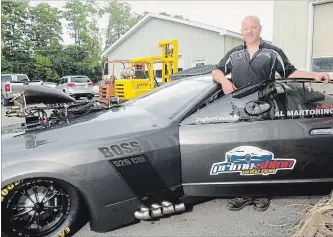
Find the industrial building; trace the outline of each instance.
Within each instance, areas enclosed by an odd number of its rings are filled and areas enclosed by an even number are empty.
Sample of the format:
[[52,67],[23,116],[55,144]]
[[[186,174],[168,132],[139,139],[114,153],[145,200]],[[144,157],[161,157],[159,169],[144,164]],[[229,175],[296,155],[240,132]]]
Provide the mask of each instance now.
[[289,58],[292,63],[299,69],[305,69],[309,71],[324,72],[329,72],[333,78],[333,0],[310,1],[306,1],[274,1],[274,19],[273,42],[276,45],[282,48]]
[[[133,58],[157,55],[161,55],[161,50],[158,46],[159,42],[171,39],[178,40],[179,48],[178,47],[179,64],[178,68],[181,70],[197,66],[197,65],[216,64],[225,55],[228,50],[237,45],[242,44],[242,38],[241,34],[224,29],[192,21],[179,19],[157,14],[149,13],[113,44],[101,55],[109,60],[129,59]],[[115,70],[115,76],[119,75],[121,70],[122,66],[118,65]],[[157,77],[160,74],[161,64],[155,66]]]

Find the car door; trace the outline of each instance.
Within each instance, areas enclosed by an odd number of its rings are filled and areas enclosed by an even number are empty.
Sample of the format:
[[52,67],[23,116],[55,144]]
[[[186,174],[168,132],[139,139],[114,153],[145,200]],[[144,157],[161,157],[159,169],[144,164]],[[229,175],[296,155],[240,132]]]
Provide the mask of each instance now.
[[[289,111],[307,110],[309,105],[302,104],[298,89],[278,86],[274,83],[260,88],[256,87],[245,89],[231,95],[226,95],[184,119],[180,125],[180,147],[182,167],[182,179],[185,195],[197,196],[264,195],[288,195],[300,193],[326,192],[332,189],[333,179],[333,138],[331,132],[332,126],[327,124],[333,110],[329,110],[326,117],[322,114],[316,117],[308,116],[299,117]],[[309,184],[315,184],[309,189]]]

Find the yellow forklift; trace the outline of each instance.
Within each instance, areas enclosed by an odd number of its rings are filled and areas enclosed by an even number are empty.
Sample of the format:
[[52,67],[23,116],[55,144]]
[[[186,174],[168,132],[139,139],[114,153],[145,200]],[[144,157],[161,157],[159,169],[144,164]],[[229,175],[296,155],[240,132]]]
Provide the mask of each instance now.
[[159,42],[158,46],[162,49],[162,54],[159,56],[153,56],[138,58],[133,58],[129,60],[130,68],[124,68],[120,73],[121,78],[114,80],[114,92],[116,97],[118,97],[122,101],[126,101],[148,92],[159,86],[155,77],[154,64],[161,63],[162,65],[162,84],[166,83],[171,81],[170,76],[178,71],[178,40],[168,40]]

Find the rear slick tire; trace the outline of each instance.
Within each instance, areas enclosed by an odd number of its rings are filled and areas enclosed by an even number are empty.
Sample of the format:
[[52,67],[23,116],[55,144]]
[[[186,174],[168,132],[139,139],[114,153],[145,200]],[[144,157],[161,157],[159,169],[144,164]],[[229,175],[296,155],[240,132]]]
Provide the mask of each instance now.
[[33,179],[23,180],[11,184],[6,187],[2,188],[2,236],[43,237],[56,237],[60,236],[65,237],[73,236],[85,223],[82,217],[84,206],[77,190],[71,185],[62,181],[44,178],[37,178]]

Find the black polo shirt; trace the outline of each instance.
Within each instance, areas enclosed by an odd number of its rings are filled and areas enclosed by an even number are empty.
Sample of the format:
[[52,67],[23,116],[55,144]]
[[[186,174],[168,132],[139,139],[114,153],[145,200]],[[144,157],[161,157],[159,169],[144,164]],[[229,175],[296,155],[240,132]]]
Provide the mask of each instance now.
[[216,65],[216,69],[220,70],[226,75],[230,73],[232,74],[231,79],[236,87],[239,88],[243,87],[249,84],[257,83],[264,80],[274,80],[276,72],[278,72],[282,78],[288,78],[291,74],[297,70],[290,62],[284,52],[279,48],[261,39],[261,44],[260,42],[259,48],[253,55],[251,59],[245,42],[241,45],[235,47],[229,51],[227,53],[221,61]]

